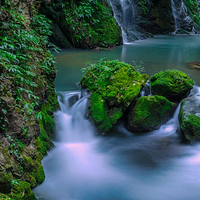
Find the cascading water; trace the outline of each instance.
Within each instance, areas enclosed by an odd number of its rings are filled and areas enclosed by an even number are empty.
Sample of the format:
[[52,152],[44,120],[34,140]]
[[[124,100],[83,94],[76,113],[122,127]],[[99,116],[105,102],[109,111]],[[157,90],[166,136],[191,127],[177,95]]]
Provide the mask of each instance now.
[[140,95],[143,96],[152,96],[151,86],[150,85],[149,81],[147,81],[145,85],[141,91]]
[[102,154],[97,152],[96,148],[98,147],[99,140],[95,136],[94,129],[92,125],[86,117],[87,113],[87,100],[88,96],[81,97],[81,92],[71,92],[69,93],[61,93],[61,95],[58,99],[61,110],[55,113],[56,131],[56,139],[54,141],[56,148],[49,152],[47,157],[43,159],[43,166],[48,165],[45,169],[46,178],[45,182],[34,190],[35,193],[38,199],[47,200],[88,200],[101,199],[99,200],[108,199],[117,199],[117,198],[131,200],[130,187],[125,188],[122,182],[125,179],[122,173],[118,171],[108,164],[108,158]]
[[108,1],[110,4],[114,13],[114,16],[117,22],[121,28],[122,30],[123,43],[127,43],[132,42],[139,39],[143,39],[147,37],[145,35],[136,29],[140,28],[136,26],[134,22],[135,20],[135,10],[136,8],[133,1],[131,0],[121,0],[117,1],[113,0],[108,0]]
[[174,17],[175,23],[175,30],[174,32],[175,34],[180,33],[185,33],[189,32],[190,33],[194,33],[194,24],[192,19],[190,18],[189,13],[185,5],[184,0],[171,0],[172,13]]
[[[146,199],[151,200],[187,200],[189,199],[198,200],[200,196],[199,188],[200,180],[195,178],[199,171],[200,163],[199,146],[193,147],[191,151],[188,146],[177,146],[178,139],[176,133],[178,125],[178,107],[172,119],[158,129],[147,134],[138,136],[127,131],[121,123],[114,129],[121,135],[118,137],[95,137],[94,128],[87,118],[87,96],[81,97],[81,92],[60,92],[59,102],[61,110],[55,113],[56,131],[55,148],[49,152],[42,162],[46,176],[45,182],[33,190],[39,200],[115,200],[142,200]],[[196,87],[192,92],[193,95],[200,95],[200,88]],[[146,95],[150,94],[147,91]]]

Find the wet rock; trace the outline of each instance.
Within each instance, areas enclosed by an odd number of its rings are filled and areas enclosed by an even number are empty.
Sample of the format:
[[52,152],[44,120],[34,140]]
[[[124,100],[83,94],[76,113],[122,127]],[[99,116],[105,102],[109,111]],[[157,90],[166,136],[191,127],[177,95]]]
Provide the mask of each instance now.
[[130,112],[128,116],[127,127],[130,131],[145,131],[158,129],[162,124],[168,120],[173,110],[173,103],[168,100],[164,97],[156,95],[154,96],[145,96],[141,97],[137,100],[136,104],[132,110]]
[[188,66],[193,69],[200,69],[200,62],[190,62],[192,63],[188,63]]
[[102,132],[108,132],[112,127],[121,117],[130,105],[140,93],[141,90],[145,84],[148,79],[148,75],[144,74],[143,75],[137,72],[134,67],[128,64],[114,60],[115,61],[101,61],[98,63],[89,67],[87,71],[81,81],[82,88],[87,88],[88,91],[92,93],[89,104],[89,113],[91,118],[96,125],[98,130]]
[[174,30],[174,20],[171,9],[171,1],[161,0],[151,0],[150,2],[146,4],[146,12],[144,12],[144,7],[140,2],[142,1],[138,1],[138,5],[140,9],[140,13],[142,13],[135,16],[137,16],[136,20],[139,26],[144,29],[144,30],[153,34],[166,33],[173,32]]
[[182,100],[182,99],[186,97],[192,88],[194,83],[192,79],[190,78],[184,73],[180,71],[176,70],[165,70],[167,71],[162,71],[155,74],[151,77],[150,82],[152,93],[156,95],[160,95],[165,97],[169,100],[173,102],[178,102]]
[[182,137],[184,141],[192,143],[198,141],[200,141],[200,96],[197,96],[193,95],[189,97],[188,97],[181,102],[181,108],[179,114],[180,132],[181,130]]
[[53,24],[52,22],[53,33],[51,37],[50,37],[53,43],[59,47],[62,48],[67,48],[71,47],[71,45],[67,38],[63,32],[58,24],[54,22]]

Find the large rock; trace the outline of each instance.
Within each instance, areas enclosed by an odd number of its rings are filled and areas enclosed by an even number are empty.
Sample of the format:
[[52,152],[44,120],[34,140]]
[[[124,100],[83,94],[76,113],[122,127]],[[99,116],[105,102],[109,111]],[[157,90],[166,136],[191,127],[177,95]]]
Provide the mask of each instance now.
[[176,70],[165,70],[167,71],[162,71],[155,74],[151,77],[150,82],[152,93],[156,95],[160,95],[165,97],[169,100],[173,102],[178,102],[187,96],[189,92],[192,88],[194,83],[192,79],[190,78],[184,73],[180,71]]
[[179,115],[180,130],[182,134],[184,141],[190,142],[191,143],[196,141],[200,141],[200,97],[193,95],[185,99],[181,102],[181,107]]
[[68,1],[64,2],[60,0],[55,0],[54,3],[49,3],[44,1],[41,8],[41,12],[48,16],[54,23],[53,29],[54,33],[52,39],[53,42],[60,47],[67,47],[70,45],[76,48],[95,48],[99,47],[106,48],[111,47],[122,44],[121,30],[117,23],[112,15],[112,10],[106,1],[101,0],[93,1],[88,0],[74,1]]
[[148,75],[144,74],[143,75],[137,72],[132,65],[131,65],[122,62],[116,61],[101,61],[95,65],[91,65],[87,70],[81,81],[81,86],[91,92],[91,96],[89,104],[89,110],[90,116],[93,121],[97,126],[98,130],[105,132],[109,131],[112,127],[120,118],[137,96],[139,95],[142,88],[145,84],[148,79]]
[[161,125],[162,123],[166,122],[169,118],[169,117],[173,110],[173,103],[168,100],[164,97],[156,95],[154,96],[145,96],[141,97],[137,100],[136,104],[132,110],[130,112],[128,116],[127,127],[130,131],[146,131],[158,129]]
[[139,9],[135,12],[139,12],[140,13],[136,14],[136,23],[142,28],[146,31],[151,33],[154,34],[166,33],[173,32],[174,30],[174,19],[171,8],[171,1],[169,0],[150,0],[148,5],[148,1],[146,1],[146,4],[142,4],[140,0],[134,0],[138,2],[137,3],[139,7]]

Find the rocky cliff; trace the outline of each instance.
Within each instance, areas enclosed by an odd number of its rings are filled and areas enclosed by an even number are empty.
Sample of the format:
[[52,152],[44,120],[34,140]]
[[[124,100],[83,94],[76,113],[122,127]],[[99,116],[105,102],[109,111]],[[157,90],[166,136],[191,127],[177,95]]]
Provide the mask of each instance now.
[[30,190],[42,182],[45,177],[41,161],[43,157],[52,146],[50,139],[53,133],[54,123],[52,116],[54,110],[58,107],[56,94],[54,90],[55,67],[53,56],[47,48],[51,45],[48,41],[48,37],[51,33],[51,23],[45,16],[38,13],[40,5],[39,1],[35,0],[29,1],[16,0],[14,1],[1,1],[0,16],[0,33],[1,37],[0,44],[0,127],[0,199],[36,199],[34,193]]

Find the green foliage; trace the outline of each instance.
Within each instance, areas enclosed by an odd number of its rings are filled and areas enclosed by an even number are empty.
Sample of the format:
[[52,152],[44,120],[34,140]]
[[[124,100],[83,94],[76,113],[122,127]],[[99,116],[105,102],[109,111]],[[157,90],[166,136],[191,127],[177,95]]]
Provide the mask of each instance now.
[[69,30],[72,38],[73,45],[78,46],[80,42],[84,48],[97,46],[106,47],[110,46],[117,45],[119,40],[120,31],[114,19],[111,14],[112,12],[111,8],[107,4],[107,3],[100,0],[85,0],[78,2],[74,2],[73,5],[68,2],[65,3],[65,9],[66,21],[69,27]]
[[[13,85],[14,85],[16,90],[12,91],[17,107],[23,112],[26,112],[26,115],[31,115],[35,112],[35,108],[38,104],[39,97],[35,93],[35,91],[38,86],[36,74],[41,70],[44,75],[54,72],[54,59],[52,55],[49,51],[43,51],[48,47],[52,45],[48,41],[48,36],[52,33],[50,29],[51,25],[50,26],[51,21],[44,16],[40,14],[34,14],[31,20],[30,28],[25,27],[27,22],[21,10],[8,9],[2,6],[0,10],[0,14],[6,14],[10,16],[6,21],[2,21],[0,24],[1,29],[0,30],[0,55],[1,79],[3,81],[11,80]],[[3,120],[1,117],[1,129],[5,131],[6,122],[5,116]],[[3,93],[2,95],[6,95],[7,90],[2,87]],[[36,53],[40,55],[40,59],[35,57]],[[1,111],[5,114],[8,110],[4,109]]]
[[21,154],[24,148],[24,144],[21,142],[16,138],[13,139],[13,137],[12,139],[10,135],[9,137],[6,133],[6,138],[8,139],[9,143],[9,153],[20,163],[18,164],[23,164],[22,157],[21,159]]
[[[0,7],[0,18],[6,17],[0,23],[0,101],[0,129],[2,140],[7,146],[7,148],[0,144],[0,149],[3,153],[3,158],[4,166],[0,167],[0,187],[6,188],[6,191],[0,190],[0,192],[5,193],[7,196],[0,194],[0,198],[7,199],[9,198],[19,200],[36,199],[31,188],[36,186],[44,180],[44,172],[41,164],[42,156],[39,148],[33,145],[37,145],[37,138],[39,134],[41,143],[46,142],[45,151],[51,148],[51,143],[49,138],[52,134],[54,123],[53,124],[52,114],[57,105],[57,98],[54,89],[53,81],[55,76],[55,63],[54,58],[51,53],[47,48],[52,47],[52,44],[48,42],[48,36],[52,33],[50,21],[45,16],[38,14],[33,4],[29,15],[21,9],[6,4]],[[2,177],[1,173],[5,173],[5,180],[1,179]],[[26,3],[22,4],[26,6]],[[39,125],[37,124],[38,119]]]
[[140,0],[139,3],[140,7],[141,5],[142,12],[145,16],[147,13],[148,8],[147,7],[147,0]]
[[184,0],[186,6],[188,10],[191,17],[195,23],[195,24],[198,30],[199,29],[200,31],[200,21],[199,10],[199,6],[197,0]]

